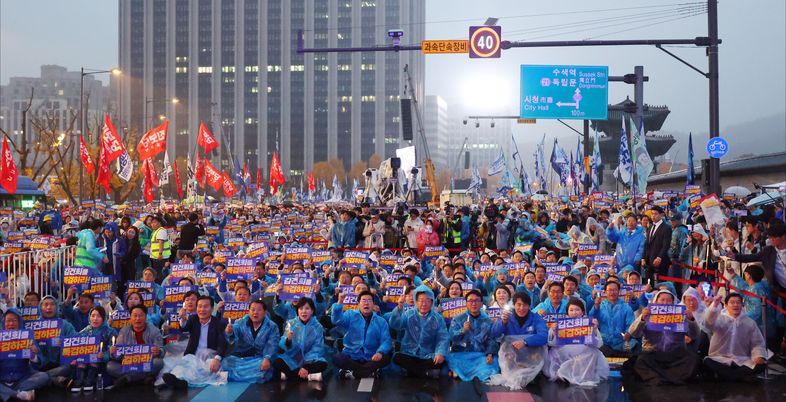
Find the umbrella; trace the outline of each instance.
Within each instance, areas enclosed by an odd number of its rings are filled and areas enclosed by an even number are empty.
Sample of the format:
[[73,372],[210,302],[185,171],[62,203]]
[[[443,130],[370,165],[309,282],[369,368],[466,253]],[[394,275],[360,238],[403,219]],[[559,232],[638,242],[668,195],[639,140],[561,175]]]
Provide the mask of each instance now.
[[783,198],[782,194],[777,191],[770,191],[772,192],[767,192],[755,197],[748,202],[746,207],[755,207],[774,203],[778,202],[782,202]]
[[724,193],[733,194],[738,198],[743,198],[751,194],[751,191],[745,187],[741,186],[732,186],[726,189],[725,189]]

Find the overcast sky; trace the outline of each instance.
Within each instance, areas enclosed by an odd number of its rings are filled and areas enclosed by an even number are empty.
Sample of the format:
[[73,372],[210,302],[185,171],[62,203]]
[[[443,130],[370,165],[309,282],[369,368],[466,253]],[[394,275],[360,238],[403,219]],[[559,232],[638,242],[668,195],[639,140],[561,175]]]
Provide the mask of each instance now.
[[[643,65],[651,81],[645,85],[645,102],[652,104],[667,104],[672,112],[664,129],[705,134],[708,124],[708,87],[706,79],[654,47],[602,47],[592,48],[517,49],[505,51],[499,60],[471,60],[465,55],[427,55],[427,93],[443,95],[452,110],[462,109],[469,113],[518,114],[519,64],[540,64],[608,65],[611,76],[632,73],[634,65]],[[487,17],[498,17],[504,40],[554,40],[662,38],[691,38],[707,34],[707,14],[661,23],[690,14],[692,6],[677,6],[677,1],[657,0],[595,0],[527,1],[427,0],[427,38],[432,39],[466,38],[469,25],[483,23]],[[38,76],[41,64],[59,64],[76,71],[81,67],[107,69],[117,65],[117,0],[1,0],[0,5],[0,82],[6,84],[10,76]],[[783,114],[786,109],[786,3],[782,0],[726,1],[719,4],[720,64],[721,128],[775,114]],[[669,48],[704,71],[707,67],[707,59],[702,48]],[[610,86],[610,102],[615,103],[632,94],[632,86],[616,83]],[[559,128],[545,123],[516,129],[526,136]]]

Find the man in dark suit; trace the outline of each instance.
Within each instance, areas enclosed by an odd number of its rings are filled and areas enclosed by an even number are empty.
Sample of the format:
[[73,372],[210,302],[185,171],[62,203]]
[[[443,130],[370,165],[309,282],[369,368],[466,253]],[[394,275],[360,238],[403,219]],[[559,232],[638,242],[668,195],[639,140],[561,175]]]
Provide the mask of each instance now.
[[[188,317],[180,316],[180,325],[183,332],[189,333],[189,340],[184,353],[183,361],[175,366],[170,373],[163,374],[162,378],[166,384],[178,389],[183,389],[187,388],[189,381],[201,383],[209,383],[214,376],[218,373],[221,367],[221,361],[227,350],[227,342],[224,333],[227,324],[223,319],[213,316],[213,300],[208,296],[200,296],[197,300],[197,313]],[[196,360],[188,355],[195,355]],[[185,378],[178,378],[179,374]],[[185,368],[179,369],[181,365]],[[193,367],[195,363],[197,367]]]
[[[771,287],[770,298],[772,302],[776,302],[779,296],[782,302],[786,304],[786,225],[780,223],[771,225],[767,232],[768,238],[770,242],[770,246],[764,246],[759,252],[752,254],[740,254],[728,253],[727,256],[731,259],[743,263],[761,262],[765,275],[767,281]],[[776,329],[776,343],[767,346],[778,352],[779,351],[784,332],[783,326]]]
[[663,208],[655,205],[651,210],[651,217],[653,222],[647,230],[643,256],[642,261],[642,267],[646,267],[646,278],[654,283],[654,278],[655,274],[662,275],[667,275],[670,264],[669,250],[670,248],[672,230],[669,223],[664,222]]

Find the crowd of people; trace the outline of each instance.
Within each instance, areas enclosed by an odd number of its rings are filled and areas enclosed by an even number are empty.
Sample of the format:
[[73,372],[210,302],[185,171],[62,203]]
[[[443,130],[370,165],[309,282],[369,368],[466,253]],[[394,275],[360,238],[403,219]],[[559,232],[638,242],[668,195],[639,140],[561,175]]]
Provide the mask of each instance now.
[[[644,200],[597,205],[591,197],[578,200],[556,197],[540,201],[487,199],[474,206],[430,208],[374,208],[367,204],[166,206],[156,210],[145,208],[52,210],[35,216],[40,233],[59,240],[51,244],[75,247],[75,266],[88,268],[91,277],[111,277],[112,291],[99,297],[83,287],[66,285],[64,277],[53,277],[52,294],[29,293],[18,299],[1,286],[4,331],[24,328],[27,320],[58,320],[59,336],[95,335],[101,347],[88,362],[62,363],[60,343],[33,341],[31,358],[0,359],[0,398],[33,400],[35,388],[58,385],[75,393],[136,383],[179,389],[236,382],[322,381],[326,372],[335,369],[340,379],[378,377],[395,372],[420,378],[452,378],[523,389],[538,376],[583,386],[594,386],[608,378],[610,358],[623,358],[622,374],[648,384],[682,384],[693,381],[753,379],[771,359],[782,359],[786,294],[786,227],[781,206],[752,210],[725,200],[719,203],[723,224],[677,195],[667,203]],[[143,370],[129,371],[121,351],[129,345],[149,345],[150,362]],[[566,345],[558,325],[568,321],[589,323],[585,341]],[[0,241],[18,229],[18,218],[0,220]],[[666,310],[677,325],[657,326]],[[19,310],[37,306],[39,317],[25,317]],[[185,287],[172,307],[170,290]]]

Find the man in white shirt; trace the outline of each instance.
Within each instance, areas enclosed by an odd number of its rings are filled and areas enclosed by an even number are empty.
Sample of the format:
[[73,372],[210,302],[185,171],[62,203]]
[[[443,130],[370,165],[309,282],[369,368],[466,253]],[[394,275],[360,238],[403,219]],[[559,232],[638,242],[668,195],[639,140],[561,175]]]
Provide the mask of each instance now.
[[711,306],[705,313],[704,322],[705,327],[712,332],[708,357],[704,359],[704,364],[718,379],[733,381],[752,377],[764,370],[768,353],[765,340],[755,321],[743,314],[743,299],[740,293],[731,293],[725,297],[726,308],[723,314],[720,305],[721,296],[716,296]]

